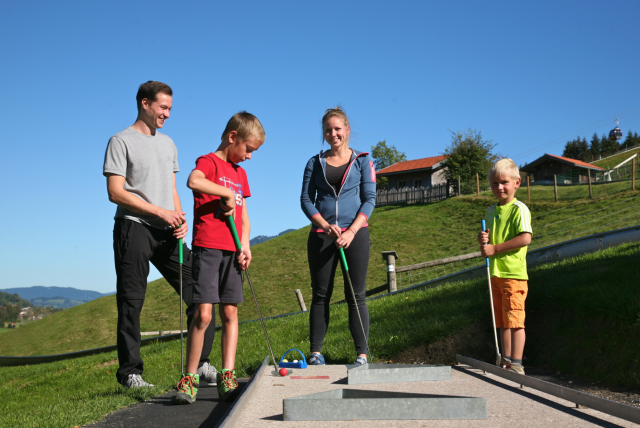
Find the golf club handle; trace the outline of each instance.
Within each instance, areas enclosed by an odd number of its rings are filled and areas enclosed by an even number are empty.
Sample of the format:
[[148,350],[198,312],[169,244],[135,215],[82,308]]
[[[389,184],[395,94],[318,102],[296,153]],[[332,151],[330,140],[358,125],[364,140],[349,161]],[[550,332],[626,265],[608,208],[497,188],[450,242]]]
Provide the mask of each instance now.
[[[481,222],[482,232],[486,232],[486,222],[483,218]],[[486,267],[490,267],[490,265],[489,258],[485,258],[486,262]]]
[[237,251],[241,251],[241,245],[240,241],[235,224],[233,217],[234,216],[227,216],[227,221],[229,225],[235,244]]
[[345,271],[349,271],[347,262],[343,247],[340,247],[339,250],[340,255]]
[[[179,241],[179,263],[182,264],[183,264],[183,238],[180,238]],[[179,225],[178,228],[181,228],[182,225]]]

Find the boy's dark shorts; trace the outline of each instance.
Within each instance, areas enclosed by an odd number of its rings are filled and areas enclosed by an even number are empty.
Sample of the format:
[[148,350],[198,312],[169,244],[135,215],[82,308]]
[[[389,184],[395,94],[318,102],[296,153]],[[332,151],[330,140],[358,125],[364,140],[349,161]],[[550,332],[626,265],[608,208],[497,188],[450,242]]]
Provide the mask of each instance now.
[[194,246],[192,252],[193,303],[203,303],[214,304],[219,303],[228,304],[243,303],[243,296],[241,270],[237,261],[235,252]]

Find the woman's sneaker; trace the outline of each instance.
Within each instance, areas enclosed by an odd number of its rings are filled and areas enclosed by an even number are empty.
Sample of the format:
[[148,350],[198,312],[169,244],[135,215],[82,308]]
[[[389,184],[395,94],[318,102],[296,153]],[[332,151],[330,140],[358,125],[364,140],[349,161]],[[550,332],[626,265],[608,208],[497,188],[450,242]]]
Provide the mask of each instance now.
[[325,365],[325,360],[323,356],[322,355],[318,353],[313,353],[315,354],[311,354],[310,359],[309,357],[308,364],[311,365]]
[[201,381],[207,382],[211,386],[215,386],[217,383],[217,371],[214,366],[207,362],[205,362],[202,366],[198,368],[197,373]]
[[507,370],[523,375],[525,375],[525,372],[523,367],[522,364],[512,363],[506,367]]
[[217,374],[217,388],[219,396],[223,401],[234,399],[239,391],[234,370],[223,369],[221,373],[219,371]]
[[367,359],[364,357],[358,356],[355,361],[354,364],[357,365],[366,365],[367,363]]
[[122,383],[123,386],[129,388],[152,387],[155,385],[151,384],[150,384],[143,380],[140,374],[129,374],[125,380]]
[[186,374],[179,382],[177,385],[178,392],[176,394],[172,399],[172,404],[190,404],[196,401],[196,395],[198,390],[199,382],[199,376],[196,374]]

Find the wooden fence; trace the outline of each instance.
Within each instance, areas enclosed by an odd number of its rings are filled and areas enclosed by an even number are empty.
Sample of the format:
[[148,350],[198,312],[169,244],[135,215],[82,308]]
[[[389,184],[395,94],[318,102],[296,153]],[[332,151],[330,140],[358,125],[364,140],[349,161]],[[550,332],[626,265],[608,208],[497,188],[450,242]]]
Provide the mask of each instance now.
[[390,205],[423,203],[439,201],[457,195],[455,186],[446,183],[429,187],[404,188],[399,190],[393,189],[378,189],[376,193],[376,207]]

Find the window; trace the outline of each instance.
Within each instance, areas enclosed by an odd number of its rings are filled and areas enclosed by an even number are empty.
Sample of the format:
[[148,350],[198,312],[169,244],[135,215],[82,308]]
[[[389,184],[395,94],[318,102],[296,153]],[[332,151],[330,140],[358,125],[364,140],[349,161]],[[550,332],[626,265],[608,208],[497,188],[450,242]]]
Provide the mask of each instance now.
[[398,188],[401,189],[405,188],[406,187],[406,183],[403,179],[403,181],[399,181],[398,184]]
[[414,188],[417,188],[422,187],[422,180],[421,178],[419,179],[415,179],[414,182]]

